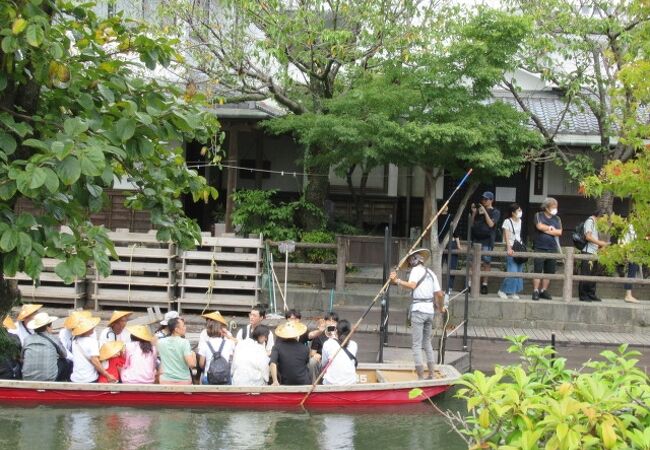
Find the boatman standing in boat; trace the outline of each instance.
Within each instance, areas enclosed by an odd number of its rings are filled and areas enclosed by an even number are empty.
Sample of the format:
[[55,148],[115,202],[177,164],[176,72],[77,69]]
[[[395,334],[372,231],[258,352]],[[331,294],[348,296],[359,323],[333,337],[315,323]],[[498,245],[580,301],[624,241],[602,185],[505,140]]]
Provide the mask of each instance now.
[[[408,312],[412,329],[412,347],[416,372],[419,380],[424,378],[424,371],[422,355],[423,347],[427,358],[427,364],[430,380],[433,376],[434,363],[435,359],[431,341],[434,315],[434,308],[439,313],[444,312],[444,294],[435,273],[424,265],[431,253],[426,249],[418,249],[406,256],[405,263],[411,268],[408,281],[399,279],[396,272],[390,273],[390,279],[392,283],[411,290],[412,302]],[[401,265],[398,269],[404,269]]]

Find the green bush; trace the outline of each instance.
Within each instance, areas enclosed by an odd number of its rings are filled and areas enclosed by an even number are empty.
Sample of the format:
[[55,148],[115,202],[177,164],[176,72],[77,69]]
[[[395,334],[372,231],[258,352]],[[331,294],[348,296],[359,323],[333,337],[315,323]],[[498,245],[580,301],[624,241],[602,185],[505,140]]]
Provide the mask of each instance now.
[[240,190],[233,193],[234,207],[232,218],[233,224],[239,227],[239,233],[243,235],[263,233],[264,239],[276,241],[291,240],[297,240],[299,233],[295,220],[296,205],[292,203],[284,203],[276,204],[271,200],[277,191],[273,190],[266,191],[262,190]]
[[[305,261],[311,263],[336,263],[336,250],[330,249],[304,249],[304,253]],[[301,242],[312,243],[335,243],[335,234],[322,230],[304,232],[301,237]]]
[[506,367],[496,366],[494,375],[488,376],[479,371],[464,375],[456,384],[461,387],[456,396],[465,399],[467,406],[467,416],[447,414],[451,424],[467,442],[469,448],[533,449],[650,449],[650,391],[647,374],[636,366],[638,352],[628,351],[625,344],[616,351],[605,351],[600,354],[605,360],[586,362],[579,371],[565,368],[565,358],[555,358],[552,347],[524,346],[526,337],[510,338],[513,344],[508,351],[521,353],[522,363]]

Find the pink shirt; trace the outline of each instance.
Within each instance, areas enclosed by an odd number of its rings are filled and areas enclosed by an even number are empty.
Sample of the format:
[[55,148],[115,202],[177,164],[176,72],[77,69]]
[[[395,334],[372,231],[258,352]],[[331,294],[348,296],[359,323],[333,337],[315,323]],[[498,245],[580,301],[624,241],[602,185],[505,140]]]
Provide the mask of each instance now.
[[126,357],[126,361],[121,373],[122,384],[150,384],[154,383],[155,379],[157,359],[157,350],[154,345],[151,352],[146,354],[142,352],[139,342],[127,342],[125,351]]

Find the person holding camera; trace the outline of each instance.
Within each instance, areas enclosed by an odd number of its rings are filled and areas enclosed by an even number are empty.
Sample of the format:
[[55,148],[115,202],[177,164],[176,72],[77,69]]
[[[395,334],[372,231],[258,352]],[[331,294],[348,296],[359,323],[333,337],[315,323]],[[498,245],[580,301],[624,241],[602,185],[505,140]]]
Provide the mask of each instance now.
[[328,339],[332,338],[337,339],[337,325],[339,321],[339,317],[337,313],[331,310],[324,318],[325,324],[325,332],[319,335],[312,340],[311,345],[309,368],[313,380],[317,379],[322,369],[322,350],[325,343]]
[[[482,251],[493,251],[496,235],[496,226],[500,218],[500,211],[493,207],[494,199],[494,195],[491,191],[486,191],[482,194],[479,205],[473,203],[471,206],[473,224],[471,230],[472,242],[481,244]],[[481,270],[487,272],[491,270],[491,256],[486,255],[481,257]],[[488,294],[488,276],[481,277],[481,284],[480,293],[484,295]]]

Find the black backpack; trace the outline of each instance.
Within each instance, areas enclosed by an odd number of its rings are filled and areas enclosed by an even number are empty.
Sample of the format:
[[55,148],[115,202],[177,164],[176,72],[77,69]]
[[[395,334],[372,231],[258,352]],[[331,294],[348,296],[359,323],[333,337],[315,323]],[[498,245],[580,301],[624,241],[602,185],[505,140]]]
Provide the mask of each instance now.
[[208,383],[212,385],[223,385],[230,384],[231,379],[230,376],[230,364],[221,354],[226,340],[222,337],[222,341],[218,351],[216,352],[208,341],[206,342],[212,353],[212,357],[207,374]]
[[[586,248],[588,242],[587,242],[585,234],[585,226],[586,220],[577,225],[572,234],[572,238],[575,248],[582,251]],[[591,218],[586,219],[591,221]]]

